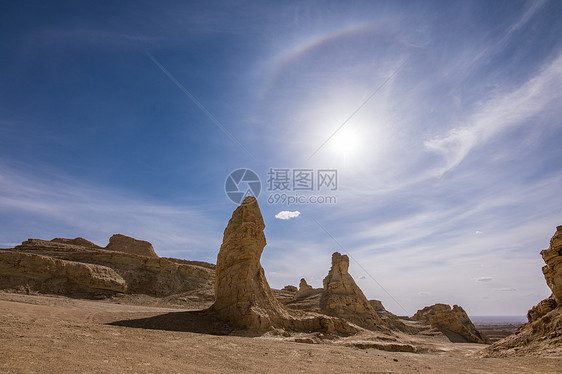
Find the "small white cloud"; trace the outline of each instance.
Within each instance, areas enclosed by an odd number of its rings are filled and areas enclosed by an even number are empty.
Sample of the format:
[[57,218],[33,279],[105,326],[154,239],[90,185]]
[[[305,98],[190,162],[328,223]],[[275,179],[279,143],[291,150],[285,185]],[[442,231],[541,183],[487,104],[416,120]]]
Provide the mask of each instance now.
[[505,292],[510,292],[517,291],[517,289],[515,288],[499,288],[494,290]]
[[298,217],[300,214],[300,212],[298,211],[282,211],[275,215],[275,218],[283,220],[289,220],[289,219]]
[[367,277],[366,276],[362,276],[358,279],[367,279]]
[[483,232],[479,230],[478,230],[474,232],[476,233],[474,234],[478,235],[483,234]]
[[431,294],[430,292],[426,291],[421,291],[417,292],[417,295],[422,296],[430,296]]
[[493,278],[489,277],[480,277],[476,279],[476,281],[481,282],[488,282],[493,280]]

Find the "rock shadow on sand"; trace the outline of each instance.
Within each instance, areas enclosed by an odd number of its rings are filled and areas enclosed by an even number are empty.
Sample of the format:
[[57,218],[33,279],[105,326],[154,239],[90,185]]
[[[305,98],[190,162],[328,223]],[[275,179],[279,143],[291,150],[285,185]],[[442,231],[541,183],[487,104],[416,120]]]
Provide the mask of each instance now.
[[233,327],[220,320],[207,310],[199,310],[197,311],[192,311],[172,312],[150,317],[132,319],[115,321],[107,324],[108,325],[135,328],[154,330],[159,330],[181,332],[188,332],[213,335],[228,335],[233,333]]

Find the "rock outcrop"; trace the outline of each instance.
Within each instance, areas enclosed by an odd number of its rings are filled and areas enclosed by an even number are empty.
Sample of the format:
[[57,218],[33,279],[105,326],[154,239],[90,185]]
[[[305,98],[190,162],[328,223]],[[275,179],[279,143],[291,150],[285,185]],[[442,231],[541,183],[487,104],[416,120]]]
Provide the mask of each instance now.
[[542,269],[547,284],[552,291],[553,296],[558,305],[562,305],[562,226],[558,226],[555,234],[551,239],[549,248],[540,252],[546,265]]
[[443,304],[434,304],[436,305],[429,306],[417,311],[412,318],[412,319],[431,323],[431,327],[441,330],[446,335],[451,332],[460,336],[468,342],[477,343],[490,343],[489,339],[481,334],[475,327],[462,307],[454,305],[452,309],[449,305]]
[[527,318],[530,323],[538,320],[555,309],[558,305],[552,294],[550,297],[541,301],[535,306],[530,309],[527,314]]
[[116,293],[123,293],[127,291],[127,285],[124,279],[114,270],[106,266],[61,260],[42,255],[4,251],[0,251],[0,288],[27,292],[32,291],[70,295],[88,295],[93,296],[110,295]]
[[521,326],[514,335],[509,336],[495,343],[484,351],[482,355],[488,357],[535,354],[561,356],[562,352],[562,226],[558,226],[554,235],[551,239],[549,248],[540,252],[546,264],[542,269],[547,284],[552,291],[552,295],[548,298],[543,300],[529,310],[527,316],[529,322]]
[[110,239],[108,244],[105,249],[108,250],[118,251],[136,255],[159,258],[154,250],[152,244],[146,241],[140,240],[135,239],[121,234],[114,234]]
[[401,321],[399,317],[385,309],[381,301],[379,300],[368,300],[374,310],[383,321],[387,327],[393,330],[397,330],[413,334],[419,331],[418,329],[408,326],[403,322]]
[[343,318],[364,328],[372,330],[386,330],[385,324],[378,315],[348,272],[349,264],[349,257],[336,252],[332,256],[332,267],[323,282],[325,288],[320,300],[320,308],[322,312],[328,315]]
[[295,294],[295,296],[298,291],[298,288],[292,285],[287,285],[281,290],[284,291]]
[[[58,238],[51,241],[35,239],[29,239],[13,249],[0,250],[2,258],[10,259],[11,266],[5,265],[0,271],[0,289],[23,290],[83,297],[96,297],[101,294],[108,295],[120,293],[135,294],[143,294],[156,297],[165,297],[186,292],[199,292],[208,290],[212,301],[212,290],[214,274],[211,264],[144,256],[100,248],[93,243],[81,238],[73,239]],[[110,274],[105,278],[110,279],[115,278],[117,286],[99,286],[102,273]],[[57,284],[66,284],[66,286],[53,287],[55,279]],[[42,279],[51,279],[53,282],[43,282]],[[119,286],[124,281],[124,287]],[[37,264],[50,264],[44,266]]]
[[302,278],[299,284],[299,288],[295,296],[295,300],[301,300],[308,297],[319,294],[323,292],[323,289],[316,289],[309,285],[304,278]]
[[341,319],[318,315],[299,313],[286,309],[274,296],[269,286],[260,262],[261,255],[266,244],[266,239],[263,232],[265,225],[257,201],[254,197],[246,197],[243,202],[234,212],[224,232],[223,241],[217,258],[215,282],[215,302],[208,311],[235,328],[246,330],[265,331],[276,328],[299,331],[324,331],[334,333],[351,334],[359,331],[354,327]]
[[74,238],[76,239],[58,238],[52,239],[51,242],[75,245],[83,247],[87,247],[96,248],[100,249],[101,247],[92,242],[80,237]]

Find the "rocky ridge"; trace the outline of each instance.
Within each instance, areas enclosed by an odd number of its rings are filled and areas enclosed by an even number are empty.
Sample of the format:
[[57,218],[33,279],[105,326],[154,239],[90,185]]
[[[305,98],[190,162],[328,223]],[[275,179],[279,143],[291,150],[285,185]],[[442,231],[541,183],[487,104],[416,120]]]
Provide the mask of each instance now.
[[120,248],[114,243],[110,251],[81,238],[71,239],[56,238],[51,241],[36,239],[29,239],[13,249],[0,250],[0,288],[8,290],[51,293],[77,297],[106,297],[118,294],[142,294],[158,297],[163,297],[186,292],[194,292],[201,294],[201,290],[212,289],[214,273],[211,265],[205,266],[187,261],[162,258],[128,253],[130,247]]

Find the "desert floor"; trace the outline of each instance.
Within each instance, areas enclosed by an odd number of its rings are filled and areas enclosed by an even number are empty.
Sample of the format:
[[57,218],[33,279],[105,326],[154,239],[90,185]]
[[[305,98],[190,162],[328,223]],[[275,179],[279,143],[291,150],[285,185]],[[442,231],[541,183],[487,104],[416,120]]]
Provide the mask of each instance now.
[[[482,349],[482,345],[435,341],[435,352],[421,354],[382,351],[375,349],[360,349],[336,343],[318,344],[307,344],[288,341],[295,338],[285,338],[268,335],[259,337],[214,335],[208,332],[219,331],[221,326],[196,318],[197,313],[177,309],[102,301],[77,300],[59,296],[27,295],[0,292],[0,373],[272,373],[562,373],[562,358],[521,357],[505,358],[477,358],[470,355]],[[116,322],[122,325],[110,325]]]

